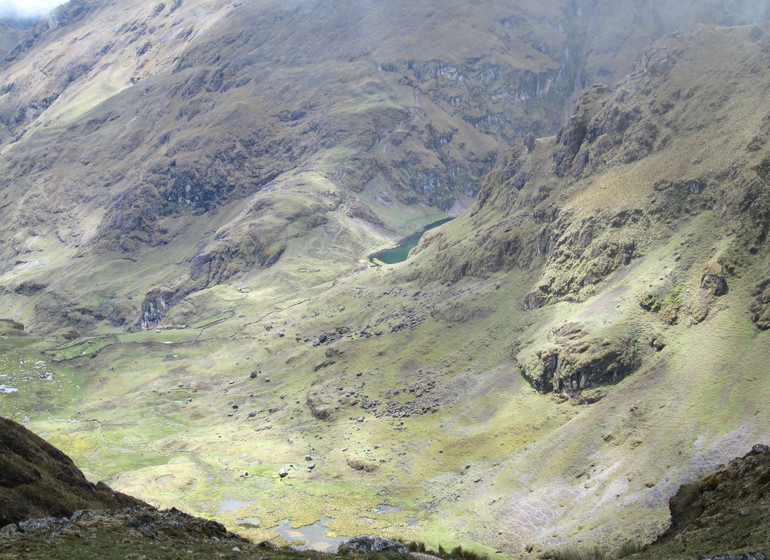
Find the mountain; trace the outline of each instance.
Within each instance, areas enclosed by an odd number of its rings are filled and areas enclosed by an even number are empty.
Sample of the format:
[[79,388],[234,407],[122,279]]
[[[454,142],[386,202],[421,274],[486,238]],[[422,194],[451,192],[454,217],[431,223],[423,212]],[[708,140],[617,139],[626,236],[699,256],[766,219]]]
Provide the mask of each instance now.
[[[275,539],[284,526],[348,536],[370,533],[497,553],[537,556],[570,544],[597,544],[607,551],[654,541],[670,524],[668,502],[678,489],[770,437],[766,407],[768,335],[768,111],[760,101],[767,89],[768,12],[750,3],[583,2],[499,3],[379,3],[167,2],[158,4],[70,2],[31,30],[3,62],[0,251],[4,337],[0,341],[2,409],[71,454],[89,476],[154,504],[214,518],[256,540]],[[360,259],[448,213],[459,217],[425,234],[406,262],[380,268]]]
[[[251,271],[301,259],[314,271],[313,285],[335,278],[370,250],[440,217],[460,214],[476,194],[480,178],[494,167],[498,152],[527,135],[542,136],[555,133],[583,86],[599,81],[613,82],[626,72],[645,44],[685,22],[741,24],[765,13],[749,13],[750,4],[630,2],[608,9],[603,3],[552,1],[534,8],[489,1],[481,4],[420,2],[415,4],[293,2],[123,3],[119,12],[109,2],[78,0],[65,4],[33,28],[4,59],[5,83],[0,101],[0,141],[3,151],[3,271],[7,290],[35,291],[28,305],[15,306],[16,319],[47,333],[65,326],[85,335],[100,327],[153,327],[162,320],[163,312],[193,293]],[[106,266],[115,272],[93,274]],[[134,274],[130,282],[113,281]]]

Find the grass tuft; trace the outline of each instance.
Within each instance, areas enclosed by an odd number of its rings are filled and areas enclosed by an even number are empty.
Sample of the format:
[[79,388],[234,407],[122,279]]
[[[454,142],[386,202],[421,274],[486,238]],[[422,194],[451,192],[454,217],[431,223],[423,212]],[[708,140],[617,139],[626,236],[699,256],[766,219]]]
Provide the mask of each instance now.
[[590,548],[582,549],[575,547],[566,547],[552,551],[547,556],[553,560],[609,560],[609,558],[604,552],[597,548]]
[[471,551],[471,550],[464,549],[459,545],[452,549],[451,554],[452,558],[458,558],[468,560],[488,560],[488,556]]
[[644,546],[637,542],[630,541],[623,544],[618,550],[616,554],[616,558],[625,558],[634,554],[640,553],[644,550]]

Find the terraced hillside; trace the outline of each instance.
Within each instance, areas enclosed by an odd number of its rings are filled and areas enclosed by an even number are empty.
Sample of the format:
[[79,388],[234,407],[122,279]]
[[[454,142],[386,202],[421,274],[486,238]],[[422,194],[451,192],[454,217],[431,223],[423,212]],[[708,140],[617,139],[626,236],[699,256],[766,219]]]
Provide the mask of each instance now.
[[[450,4],[440,11],[426,1],[406,13],[388,4],[329,12],[314,4],[184,2],[147,5],[71,2],[8,57],[3,68],[13,85],[0,98],[3,133],[3,242],[1,411],[42,433],[76,459],[89,476],[155,504],[215,518],[255,539],[290,538],[285,528],[311,525],[339,536],[374,533],[449,545],[483,543],[487,552],[536,556],[563,544],[599,543],[607,550],[654,539],[669,523],[668,500],[680,486],[768,438],[767,312],[768,128],[768,24],[711,26],[667,36],[639,54],[641,45],[695,14],[708,23],[739,24],[758,16],[736,6],[641,3],[610,13],[599,4],[546,2],[536,9]],[[357,259],[448,212],[462,216],[426,234],[407,262],[379,268]]]

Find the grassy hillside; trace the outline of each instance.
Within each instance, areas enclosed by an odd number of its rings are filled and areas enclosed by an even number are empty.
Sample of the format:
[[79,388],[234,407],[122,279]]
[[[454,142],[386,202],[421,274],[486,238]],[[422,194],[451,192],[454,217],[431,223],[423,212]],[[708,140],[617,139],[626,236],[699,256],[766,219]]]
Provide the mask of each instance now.
[[[352,269],[357,259],[449,214],[456,216],[471,204],[481,178],[495,166],[499,152],[522,138],[556,133],[583,87],[597,81],[612,83],[627,72],[642,46],[661,34],[692,23],[743,23],[763,15],[713,2],[674,6],[629,2],[629,9],[605,10],[591,3],[547,2],[532,8],[486,3],[349,4],[250,2],[123,3],[120,12],[104,2],[80,0],[67,3],[33,28],[3,62],[5,85],[0,96],[0,141],[2,148],[2,285],[13,294],[2,301],[13,317],[38,331],[88,334],[120,328],[155,326],[170,308],[198,290],[277,264],[300,285],[318,285]],[[311,278],[294,272],[299,268],[319,271]]]

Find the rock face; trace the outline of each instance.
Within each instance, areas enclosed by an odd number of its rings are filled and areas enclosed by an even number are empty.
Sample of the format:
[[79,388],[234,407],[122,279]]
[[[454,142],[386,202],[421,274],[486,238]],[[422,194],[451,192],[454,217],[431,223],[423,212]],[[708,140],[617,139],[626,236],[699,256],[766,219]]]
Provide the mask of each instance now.
[[671,526],[640,558],[697,558],[759,560],[766,557],[765,553],[770,551],[770,525],[766,522],[770,517],[770,447],[758,443],[746,456],[737,459],[709,474],[699,481],[683,485],[670,501]]
[[147,506],[144,502],[111,490],[105,483],[91,484],[69,457],[22,426],[8,419],[0,418],[0,508],[0,526],[16,523],[27,519],[49,517],[67,517],[81,509],[110,509],[134,506]]
[[755,298],[750,305],[750,309],[752,321],[756,324],[758,328],[765,330],[770,329],[770,278],[763,281],[756,286],[754,293]]
[[517,360],[521,374],[537,391],[543,394],[553,392],[577,395],[586,390],[614,383],[634,372],[641,363],[641,351],[637,341],[629,336],[604,337],[591,335],[583,330],[579,324],[568,323],[550,331],[548,345],[534,349],[530,348],[519,353]]

